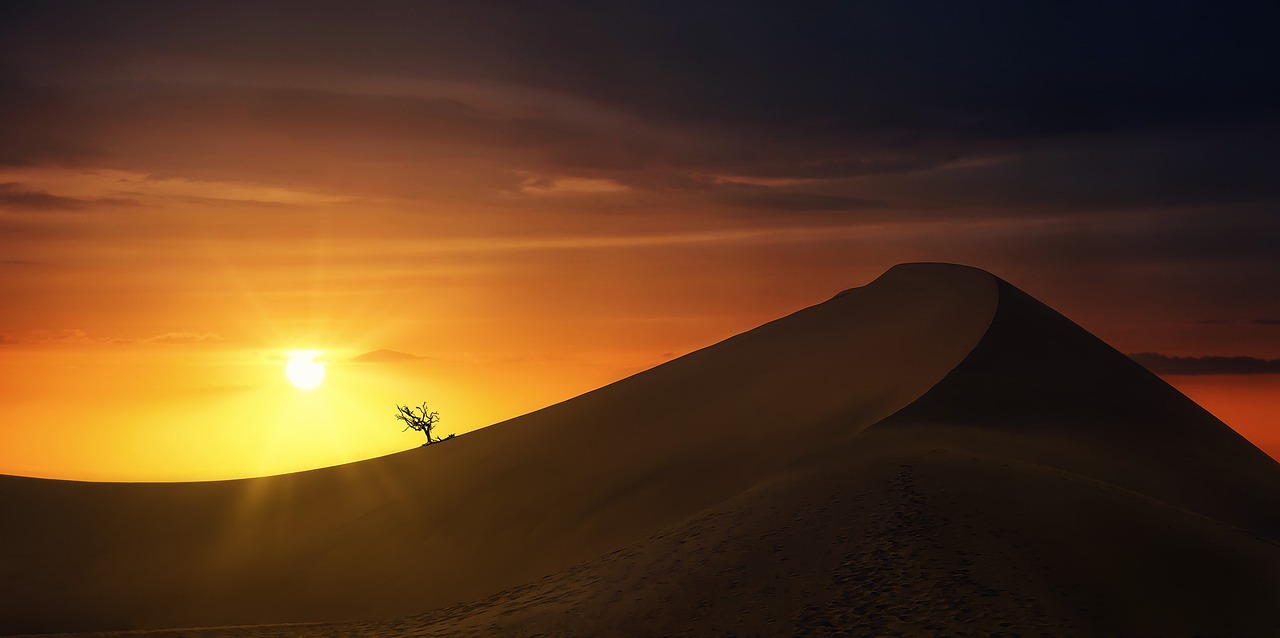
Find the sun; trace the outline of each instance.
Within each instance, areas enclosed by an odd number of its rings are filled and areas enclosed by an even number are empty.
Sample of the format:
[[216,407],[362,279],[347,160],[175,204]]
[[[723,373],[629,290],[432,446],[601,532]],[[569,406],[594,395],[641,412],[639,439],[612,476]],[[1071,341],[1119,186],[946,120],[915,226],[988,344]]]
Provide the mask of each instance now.
[[299,350],[286,353],[288,358],[285,368],[285,375],[292,384],[301,390],[312,390],[321,384],[325,376],[325,367],[323,363],[316,361],[321,353],[313,350]]

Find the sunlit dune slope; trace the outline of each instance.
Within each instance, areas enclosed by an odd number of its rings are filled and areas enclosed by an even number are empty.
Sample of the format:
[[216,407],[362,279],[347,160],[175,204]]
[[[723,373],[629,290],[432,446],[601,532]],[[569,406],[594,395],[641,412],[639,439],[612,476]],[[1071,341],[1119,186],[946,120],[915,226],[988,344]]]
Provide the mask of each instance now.
[[0,627],[11,632],[198,625],[387,617],[481,597],[601,555],[731,497],[832,441],[847,438],[909,404],[945,376],[974,347],[992,321],[997,301],[997,281],[979,270],[933,265],[898,266],[871,284],[651,370],[564,403],[435,446],[335,468],[251,480],[177,484],[94,484],[5,477],[0,482],[0,568],[7,595],[0,599]]

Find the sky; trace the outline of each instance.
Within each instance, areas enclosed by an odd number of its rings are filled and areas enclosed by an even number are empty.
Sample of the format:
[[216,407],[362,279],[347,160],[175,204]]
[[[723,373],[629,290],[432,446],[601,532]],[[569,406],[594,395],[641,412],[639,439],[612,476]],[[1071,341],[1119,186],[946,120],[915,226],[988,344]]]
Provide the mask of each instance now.
[[[948,261],[983,267],[1031,293],[1126,353],[1151,353],[1144,362],[1274,456],[1280,457],[1280,210],[1280,102],[1273,6],[1175,1],[1143,3],[665,3],[7,2],[0,14],[0,473],[101,480],[204,480],[290,471],[394,452],[421,442],[393,422],[394,405],[430,401],[446,431],[463,432],[563,400],[866,283],[897,262]],[[282,370],[293,350],[319,350],[328,375],[315,391],[291,387]],[[384,348],[409,356],[360,357]]]

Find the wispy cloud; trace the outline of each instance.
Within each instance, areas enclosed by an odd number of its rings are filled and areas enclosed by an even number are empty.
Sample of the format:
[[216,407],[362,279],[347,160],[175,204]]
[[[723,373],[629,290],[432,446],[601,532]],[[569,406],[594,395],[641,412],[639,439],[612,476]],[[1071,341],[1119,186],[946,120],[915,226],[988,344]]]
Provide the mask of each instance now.
[[519,189],[526,194],[541,195],[590,194],[618,193],[630,191],[631,188],[612,179],[581,177],[556,177],[532,174],[525,172]]
[[753,187],[716,192],[716,199],[723,203],[748,209],[783,213],[792,212],[846,212],[889,207],[886,202],[872,199],[842,195],[776,189],[761,187]]
[[57,195],[41,190],[32,189],[16,182],[0,183],[0,208],[40,211],[61,210],[78,210],[94,204],[127,205],[137,203],[133,200],[122,198],[82,198]]
[[35,329],[30,332],[26,343],[41,344],[79,344],[90,343],[94,341],[85,330],[79,329]]

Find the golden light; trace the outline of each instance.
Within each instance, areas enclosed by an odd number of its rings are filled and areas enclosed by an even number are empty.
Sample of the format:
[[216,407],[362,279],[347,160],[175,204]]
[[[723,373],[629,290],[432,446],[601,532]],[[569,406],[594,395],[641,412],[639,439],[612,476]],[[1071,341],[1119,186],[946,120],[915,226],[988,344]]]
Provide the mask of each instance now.
[[288,359],[285,368],[285,375],[292,384],[301,390],[311,390],[320,385],[325,376],[325,365],[315,359],[321,355],[318,351],[310,350],[300,350],[287,353]]

